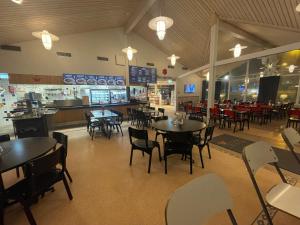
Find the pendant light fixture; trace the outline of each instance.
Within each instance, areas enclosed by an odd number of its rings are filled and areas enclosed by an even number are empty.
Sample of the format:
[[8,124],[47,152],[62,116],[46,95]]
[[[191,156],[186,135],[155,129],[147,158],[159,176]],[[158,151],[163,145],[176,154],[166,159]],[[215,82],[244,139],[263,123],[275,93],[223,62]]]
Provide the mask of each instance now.
[[174,55],[176,54],[173,54],[169,57],[167,58],[171,61],[171,65],[174,66],[176,65],[177,58],[178,59],[181,57]]
[[43,44],[45,48],[45,49],[50,50],[52,49],[52,46],[54,41],[58,41],[59,39],[58,37],[52,34],[45,30],[38,32],[34,32],[31,34],[37,38],[41,39]]
[[238,43],[239,44],[236,44],[234,48],[229,49],[229,51],[233,51],[234,58],[236,58],[240,56],[242,51],[242,49],[244,49],[248,47],[246,46],[242,46],[242,45]]
[[160,16],[154,18],[149,21],[148,25],[150,29],[155,30],[159,39],[160,40],[164,40],[164,38],[166,34],[166,30],[170,28],[173,24],[174,23],[173,19],[165,16],[161,16],[161,9],[162,7],[160,5]]
[[294,71],[297,67],[298,66],[296,66],[292,64],[293,65],[291,65],[288,67],[289,73],[293,73]]
[[299,3],[296,8],[296,11],[299,12],[300,12],[300,3]]
[[23,0],[10,0],[13,2],[17,4],[22,4],[23,2]]
[[129,47],[122,49],[122,52],[126,53],[127,55],[128,60],[131,61],[133,59],[133,55],[138,52],[138,51],[130,46]]

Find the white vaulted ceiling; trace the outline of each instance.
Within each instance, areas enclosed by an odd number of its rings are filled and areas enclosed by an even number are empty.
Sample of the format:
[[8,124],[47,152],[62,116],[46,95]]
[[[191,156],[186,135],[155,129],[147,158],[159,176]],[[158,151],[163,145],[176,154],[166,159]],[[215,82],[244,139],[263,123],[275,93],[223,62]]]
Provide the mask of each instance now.
[[46,30],[59,36],[69,34],[80,33],[107,28],[120,27],[124,25],[135,9],[143,0],[24,0],[22,5],[16,4],[9,0],[0,0],[0,44],[8,44],[35,39],[34,38],[31,33],[34,31]]
[[[132,30],[169,55],[175,54],[181,57],[178,61],[192,69],[207,64],[209,59],[210,26],[213,15],[218,15],[220,19],[240,29],[249,33],[267,45],[256,44],[245,39],[238,38],[230,32],[221,31],[219,37],[218,59],[232,57],[232,53],[227,50],[238,43],[249,46],[243,53],[253,52],[264,48],[300,41],[300,14],[295,9],[300,0],[157,0]],[[131,16],[139,10],[139,6],[150,0],[24,0],[23,5],[17,5],[8,0],[0,0],[0,44],[9,44],[34,39],[30,32],[46,29],[59,36],[63,35],[115,27],[125,27]],[[159,41],[154,31],[148,28],[148,21],[159,14],[161,8],[163,14],[174,19],[174,25],[167,32],[165,40]]]

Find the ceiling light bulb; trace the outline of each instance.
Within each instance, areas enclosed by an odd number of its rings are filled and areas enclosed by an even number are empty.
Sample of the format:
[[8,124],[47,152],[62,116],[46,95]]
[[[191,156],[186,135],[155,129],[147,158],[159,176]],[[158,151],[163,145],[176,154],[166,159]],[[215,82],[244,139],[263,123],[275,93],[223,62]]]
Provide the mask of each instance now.
[[131,47],[129,46],[127,50],[127,56],[129,61],[131,61],[133,58],[133,52]]
[[32,35],[37,38],[42,40],[43,45],[47,50],[51,50],[53,43],[54,42],[59,40],[59,37],[55,36],[57,35],[52,34],[45,30],[42,31],[34,32],[33,31]]
[[161,20],[162,21],[158,21],[156,25],[157,35],[159,39],[159,40],[163,40],[165,36],[166,32],[166,26],[165,22]]
[[159,40],[163,40],[166,34],[166,30],[172,26],[173,24],[173,19],[169,18],[170,17],[159,16],[154,18],[149,21],[148,25],[150,29],[155,30],[159,39]]
[[224,80],[228,80],[229,79],[229,75],[226,75],[224,78]]
[[233,51],[234,58],[236,58],[240,56],[242,51],[242,49],[244,49],[248,47],[246,46],[242,46],[242,45],[238,43],[239,44],[237,44],[233,47],[235,48],[229,49],[229,51]]
[[42,42],[45,48],[45,49],[50,50],[51,50],[52,46],[52,39],[48,31],[44,30],[42,33]]
[[241,46],[242,45],[238,44],[236,46],[235,44],[234,51],[234,56],[235,58],[240,56],[241,54],[241,49],[242,51]]
[[299,12],[300,12],[300,3],[299,3],[296,8],[296,11]]
[[10,0],[13,2],[17,4],[22,4],[23,0]]
[[177,65],[176,64],[177,59],[181,58],[179,57],[174,54],[172,54],[170,58],[169,56],[168,58],[171,62],[171,65],[173,66]]
[[293,73],[296,67],[294,66],[296,65],[291,64],[293,65],[290,65],[288,69],[289,71],[289,73]]
[[131,61],[133,59],[133,55],[138,52],[137,51],[137,50],[133,48],[130,46],[129,47],[122,49],[122,52],[126,53],[127,55],[128,60]]

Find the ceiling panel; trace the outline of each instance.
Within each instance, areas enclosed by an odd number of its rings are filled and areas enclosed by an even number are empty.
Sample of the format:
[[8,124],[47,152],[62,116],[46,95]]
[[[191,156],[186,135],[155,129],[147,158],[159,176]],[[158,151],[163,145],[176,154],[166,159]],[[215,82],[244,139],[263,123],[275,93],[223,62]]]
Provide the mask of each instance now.
[[[300,36],[300,14],[296,12],[295,7],[300,1],[296,0],[200,0],[166,0],[161,3],[157,3],[142,20],[135,29],[137,33],[170,55],[174,53],[181,57],[180,62],[192,69],[208,63],[209,59],[210,23],[212,15],[217,14],[221,19],[230,23],[245,31],[252,33],[257,37],[268,42],[272,45],[281,45],[293,42],[298,41]],[[243,53],[248,53],[262,50],[264,46],[260,47],[256,46],[244,40],[236,39],[232,35],[220,32],[219,38],[218,59],[222,59],[232,57],[232,52],[227,51],[237,43],[249,46]],[[164,41],[159,41],[154,32],[148,29],[147,24],[151,18],[159,15],[160,7],[162,10],[162,14],[172,17],[174,20],[174,25],[167,31],[167,35]]]
[[0,16],[0,44],[5,44],[19,42],[33,39],[31,33],[34,31],[39,31],[45,29],[59,36],[61,35],[85,32],[89,31],[123,26],[125,24],[132,13],[144,0],[59,0],[24,0],[22,5],[15,4],[9,0],[0,0],[0,7],[1,11]]

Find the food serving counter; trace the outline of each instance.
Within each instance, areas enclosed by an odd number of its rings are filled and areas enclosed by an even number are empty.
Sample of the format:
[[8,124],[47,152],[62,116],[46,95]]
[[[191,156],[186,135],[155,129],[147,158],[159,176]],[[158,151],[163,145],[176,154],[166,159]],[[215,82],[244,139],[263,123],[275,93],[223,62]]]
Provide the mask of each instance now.
[[58,111],[54,116],[53,120],[55,128],[59,128],[71,126],[78,126],[86,124],[85,113],[85,112],[89,112],[93,110],[98,110],[96,109],[102,110],[103,108],[109,110],[111,109],[119,111],[123,113],[125,119],[128,117],[127,112],[127,108],[138,108],[141,104],[145,104],[144,102],[140,102],[134,103],[129,102],[127,103],[110,104],[100,105],[86,105],[64,106],[60,106],[55,108],[59,110]]

